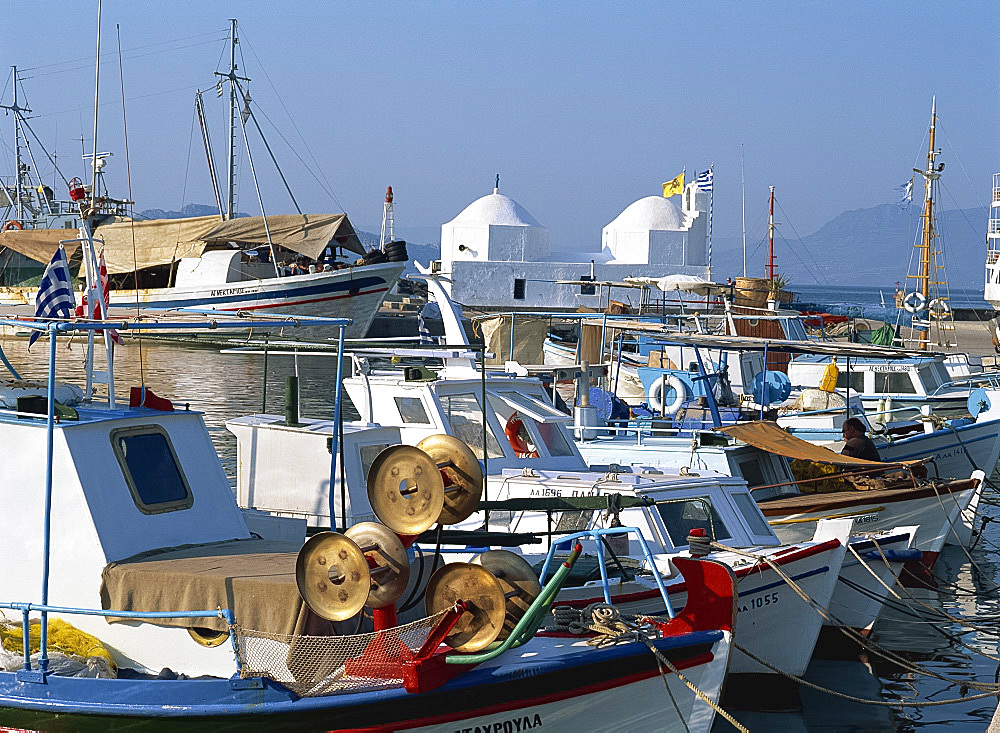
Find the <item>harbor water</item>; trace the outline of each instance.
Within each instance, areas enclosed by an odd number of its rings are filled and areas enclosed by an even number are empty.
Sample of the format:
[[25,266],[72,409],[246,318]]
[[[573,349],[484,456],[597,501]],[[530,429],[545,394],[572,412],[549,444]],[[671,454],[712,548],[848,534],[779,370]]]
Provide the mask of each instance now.
[[[998,638],[1000,631],[1000,511],[996,489],[989,488],[980,509],[987,520],[982,535],[971,550],[947,546],[934,567],[936,589],[907,589],[912,596],[882,612],[871,637],[875,644],[891,653],[889,660],[874,650],[865,652],[845,637],[828,640],[808,671],[807,682],[851,697],[837,698],[820,690],[775,680],[736,680],[727,684],[723,705],[754,731],[985,730],[997,706],[997,697],[969,700],[979,691],[962,687],[965,682],[996,683],[1000,677]],[[285,378],[299,371],[302,417],[331,418],[333,414],[336,360],[328,357],[299,357],[269,354],[264,405],[264,357],[258,354],[220,353],[219,347],[195,347],[157,342],[129,343],[116,351],[115,366],[119,400],[128,400],[128,388],[143,383],[159,395],[171,399],[176,407],[202,411],[229,478],[236,482],[236,441],[223,425],[228,418],[262,411],[283,412]],[[47,349],[43,340],[28,351],[26,339],[4,339],[3,350],[23,378],[44,378]],[[59,341],[56,372],[60,380],[83,384],[83,342]],[[914,708],[898,706],[901,701],[951,702]],[[941,620],[921,605],[946,612],[956,620]],[[715,731],[732,730],[726,722],[717,718]],[[993,475],[993,486],[1000,486],[1000,476]]]

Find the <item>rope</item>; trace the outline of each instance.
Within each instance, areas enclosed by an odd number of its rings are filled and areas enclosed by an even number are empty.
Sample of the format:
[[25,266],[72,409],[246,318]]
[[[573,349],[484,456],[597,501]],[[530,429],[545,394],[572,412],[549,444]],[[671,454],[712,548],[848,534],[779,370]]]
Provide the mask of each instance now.
[[919,674],[923,674],[953,684],[963,684],[967,687],[983,690],[992,690],[995,696],[999,685],[971,682],[959,682],[933,671],[914,664],[904,657],[877,645],[847,627],[832,614],[813,599],[786,573],[768,555],[759,555],[712,542],[712,547],[718,550],[748,557],[767,563],[776,573],[802,600],[819,613],[822,618],[837,628],[840,632],[860,645],[866,650],[888,660],[909,671]]
[[626,642],[632,643],[639,642],[645,644],[653,654],[672,702],[686,730],[690,730],[669,687],[663,666],[670,671],[700,699],[708,705],[741,733],[749,733],[748,729],[741,724],[692,682],[656,648],[653,639],[659,636],[658,630],[643,616],[624,615],[615,606],[600,602],[589,605],[582,610],[569,607],[553,607],[551,610],[555,619],[556,629],[576,634],[592,633],[597,635],[587,640],[588,645],[600,648]]

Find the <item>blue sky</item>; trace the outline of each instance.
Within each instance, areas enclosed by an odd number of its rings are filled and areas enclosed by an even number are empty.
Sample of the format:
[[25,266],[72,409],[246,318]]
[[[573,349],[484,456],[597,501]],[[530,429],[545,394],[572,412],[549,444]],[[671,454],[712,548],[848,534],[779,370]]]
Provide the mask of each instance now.
[[[601,228],[635,199],[659,192],[659,184],[687,167],[689,174],[716,163],[715,235],[740,234],[740,147],[745,146],[748,230],[760,230],[769,185],[775,185],[781,211],[793,230],[805,236],[842,211],[889,202],[925,152],[931,95],[938,97],[946,208],[978,206],[988,198],[992,172],[1000,170],[1000,77],[998,73],[1000,2],[543,3],[119,2],[108,0],[103,9],[102,109],[99,148],[115,152],[108,177],[117,193],[127,190],[115,24],[121,26],[133,192],[138,209],[212,202],[203,151],[192,127],[194,89],[212,87],[231,17],[239,18],[245,71],[266,132],[304,210],[346,210],[357,226],[378,227],[385,185],[395,188],[397,227],[438,227],[501,179],[501,187],[550,229],[555,247],[599,249]],[[5,21],[0,66],[24,68],[23,90],[37,116],[31,123],[47,146],[57,148],[67,176],[82,174],[80,134],[91,140],[96,4],[0,0],[0,15]],[[259,143],[253,149],[269,214],[293,210]],[[223,108],[212,92],[206,97],[218,159],[222,161]],[[11,119],[0,116],[0,176],[11,173]],[[239,209],[259,213],[248,168],[244,163]],[[326,181],[321,187],[295,156],[305,159]],[[5,105],[11,103],[10,74],[0,85]]]

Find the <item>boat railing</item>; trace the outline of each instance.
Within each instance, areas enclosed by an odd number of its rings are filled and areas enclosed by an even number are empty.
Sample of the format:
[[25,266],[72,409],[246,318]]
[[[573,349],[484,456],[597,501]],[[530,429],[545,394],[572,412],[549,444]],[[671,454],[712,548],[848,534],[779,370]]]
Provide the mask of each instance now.
[[936,396],[949,390],[979,387],[987,387],[993,389],[1000,389],[1000,372],[994,373],[982,372],[965,376],[945,382],[940,385],[932,391],[926,393],[930,396]]
[[652,571],[652,575],[665,605],[666,612],[671,617],[675,616],[666,588],[654,562],[653,555],[639,527],[624,527],[598,528],[576,532],[562,537],[551,546],[539,574],[539,581],[544,584],[550,566],[557,551],[581,539],[591,539],[595,541],[598,557],[598,565],[600,572],[603,596],[607,604],[612,604],[609,580],[604,555],[606,537],[635,534],[642,550],[643,556]]
[[[52,613],[108,617],[137,620],[160,619],[217,618],[224,619],[230,628],[230,639],[236,658],[236,670],[238,675],[241,668],[238,645],[233,629],[235,625],[235,614],[229,609],[225,609],[167,612],[145,612],[96,609],[56,606],[47,604],[23,602],[0,602],[0,609],[7,609],[22,612],[22,622],[23,667],[18,673],[19,680],[34,681],[35,676],[42,681],[48,669],[47,628],[47,614]],[[32,611],[41,612],[41,620],[39,634],[39,650],[38,671],[32,670],[30,638],[30,615]]]

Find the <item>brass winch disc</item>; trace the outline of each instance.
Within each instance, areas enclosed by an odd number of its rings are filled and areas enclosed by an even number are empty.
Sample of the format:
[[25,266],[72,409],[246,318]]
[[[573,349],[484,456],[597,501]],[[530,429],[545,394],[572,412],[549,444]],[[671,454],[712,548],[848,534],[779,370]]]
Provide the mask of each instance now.
[[416,535],[432,527],[438,518],[444,505],[444,483],[437,465],[425,452],[415,447],[399,445],[384,449],[374,460],[368,472],[367,490],[372,509],[380,521],[396,533],[404,535]]
[[359,546],[350,538],[342,534],[327,531],[319,533],[308,539],[298,553],[296,564],[296,580],[301,597],[312,611],[323,618],[333,621],[342,621],[353,617],[364,607],[370,591],[371,579],[367,561]]
[[347,529],[345,535],[354,541],[360,548],[365,556],[370,559],[371,589],[365,605],[371,608],[380,608],[394,603],[403,593],[409,580],[410,570],[407,553],[399,537],[386,526],[376,522],[362,522]]
[[428,454],[450,481],[445,487],[444,506],[438,521],[446,525],[458,523],[469,517],[478,507],[483,487],[483,477],[481,465],[470,447],[459,438],[444,433],[425,437],[416,447]]
[[502,640],[508,636],[541,591],[541,585],[532,567],[522,556],[507,550],[490,550],[473,558],[472,563],[481,565],[497,578],[504,593],[506,601],[506,614],[503,629],[498,639]]
[[460,599],[466,602],[467,608],[444,642],[459,652],[475,652],[484,649],[496,639],[502,631],[506,614],[504,593],[498,580],[482,566],[469,563],[450,563],[438,569],[429,579],[426,590],[425,605],[428,616],[433,615],[454,605]]

